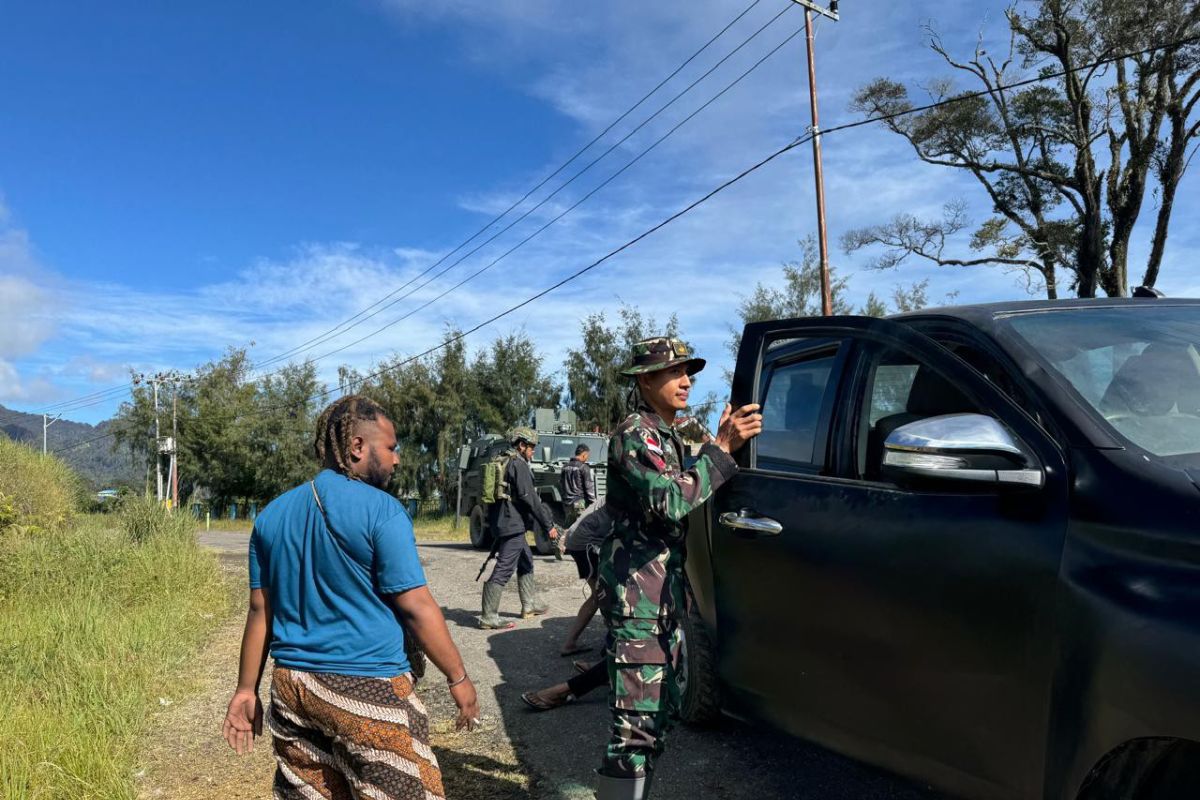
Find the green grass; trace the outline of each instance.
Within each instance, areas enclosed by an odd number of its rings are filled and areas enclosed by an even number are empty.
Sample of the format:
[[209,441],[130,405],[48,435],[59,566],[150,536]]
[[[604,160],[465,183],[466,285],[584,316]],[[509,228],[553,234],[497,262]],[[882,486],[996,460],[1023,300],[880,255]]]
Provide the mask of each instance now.
[[86,496],[82,482],[66,464],[53,456],[45,456],[29,447],[0,436],[0,537],[57,531],[68,525]]
[[45,800],[61,798],[136,798],[134,773],[139,739],[151,714],[160,708],[160,698],[179,698],[181,689],[171,681],[207,634],[229,612],[231,599],[214,556],[199,549],[189,526],[155,525],[143,516],[140,534],[108,527],[121,524],[114,516],[84,517],[57,533],[0,537],[0,735],[0,797],[9,800]]
[[417,541],[421,542],[434,541],[449,541],[464,542],[469,540],[469,520],[465,517],[461,519],[457,531],[454,527],[454,513],[444,514],[419,514],[414,521],[414,530]]

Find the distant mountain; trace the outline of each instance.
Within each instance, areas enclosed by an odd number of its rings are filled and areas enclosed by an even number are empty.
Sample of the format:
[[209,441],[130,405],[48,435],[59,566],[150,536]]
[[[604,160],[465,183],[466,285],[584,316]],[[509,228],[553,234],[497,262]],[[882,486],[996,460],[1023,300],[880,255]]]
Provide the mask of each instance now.
[[[113,451],[112,437],[80,445],[57,455],[81,474],[92,487],[98,489],[127,485],[135,488],[142,486],[145,480],[144,471],[133,466],[128,451]],[[13,411],[0,404],[0,433],[9,438],[40,449],[42,444],[42,415]],[[95,426],[60,418],[47,429],[47,447],[51,451],[102,436],[109,431],[112,421],[105,421]]]

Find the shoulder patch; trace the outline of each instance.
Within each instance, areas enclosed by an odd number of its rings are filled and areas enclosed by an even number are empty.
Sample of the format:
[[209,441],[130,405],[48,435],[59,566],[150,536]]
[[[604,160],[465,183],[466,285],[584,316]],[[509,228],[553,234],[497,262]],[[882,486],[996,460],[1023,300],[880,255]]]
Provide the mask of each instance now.
[[663,453],[661,438],[657,431],[645,427],[641,427],[639,432],[644,443],[649,451],[662,457]]

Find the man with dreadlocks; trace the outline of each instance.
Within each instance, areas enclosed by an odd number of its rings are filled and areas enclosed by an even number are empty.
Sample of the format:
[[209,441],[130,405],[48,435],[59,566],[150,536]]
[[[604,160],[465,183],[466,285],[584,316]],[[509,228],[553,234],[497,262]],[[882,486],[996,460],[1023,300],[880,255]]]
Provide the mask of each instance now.
[[607,508],[614,521],[611,533],[601,546],[597,597],[609,631],[606,656],[613,730],[599,774],[598,800],[643,800],[648,797],[655,758],[663,751],[663,738],[678,707],[678,691],[674,673],[678,656],[677,616],[685,612],[686,518],[738,471],[731,454],[761,431],[762,418],[757,405],[745,405],[733,412],[726,405],[715,439],[706,435],[698,460],[690,469],[683,470],[683,441],[675,426],[678,412],[686,409],[693,376],[705,366],[705,359],[692,357],[686,344],[675,338],[657,337],[634,344],[632,364],[621,373],[635,379],[635,410],[614,430],[609,447]]
[[438,605],[428,589],[417,553],[411,520],[399,501],[384,491],[397,463],[395,428],[379,406],[365,397],[347,396],[330,405],[318,419],[314,451],[322,468],[317,477],[272,501],[257,518],[249,546],[250,606],[242,643],[238,687],[230,703],[222,730],[227,741],[239,754],[252,748],[254,737],[261,734],[264,713],[257,693],[268,652],[275,658],[268,717],[277,765],[274,781],[275,798],[445,798],[440,769],[430,745],[428,716],[416,693],[402,625],[407,627],[428,658],[445,675],[458,711],[456,728],[472,730],[479,716],[476,694]]

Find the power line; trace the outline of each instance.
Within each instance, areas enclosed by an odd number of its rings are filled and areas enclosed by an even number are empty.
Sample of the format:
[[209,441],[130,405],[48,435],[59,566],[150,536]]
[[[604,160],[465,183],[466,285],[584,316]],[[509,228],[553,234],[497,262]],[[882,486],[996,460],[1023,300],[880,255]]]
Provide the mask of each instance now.
[[[343,323],[336,334],[318,336],[314,341],[318,344],[331,340],[357,327],[411,296],[459,265],[504,234],[542,207],[580,177],[659,116],[712,74],[732,57],[761,34],[787,12],[791,11],[795,4],[789,3],[783,9],[739,44],[688,86],[678,93],[606,150],[587,164],[549,194],[504,227],[476,246],[426,281],[350,324]],[[582,201],[575,204],[546,224],[494,261],[493,265],[541,233],[580,205]],[[584,201],[609,183],[618,175],[642,157],[638,156],[615,174],[587,194]],[[387,297],[393,296],[429,272],[439,264],[445,262],[443,258]],[[339,352],[364,340],[360,339],[349,344],[313,359],[318,360]],[[311,348],[315,345],[294,348],[288,354],[295,354]],[[281,358],[277,357],[261,364],[265,366]],[[676,125],[667,135],[670,135],[681,126]],[[701,106],[701,110],[711,104],[711,100]],[[728,87],[716,96],[728,91]],[[689,119],[698,112],[693,112]],[[367,338],[375,334],[368,334]]]
[[[439,266],[522,204],[537,191],[558,175],[673,79],[758,5],[763,0],[754,0],[750,4],[657,84],[558,167],[530,189],[519,199],[423,271],[390,293],[326,332],[264,362],[259,367],[277,362],[293,354],[300,352],[340,331],[345,326],[391,298]],[[561,189],[578,177],[581,172],[570,179]]]
[[[468,329],[446,339],[422,352],[352,381],[349,385],[356,386],[402,367],[458,341],[540,299],[582,276],[703,204],[721,192],[788,152],[810,141],[813,134],[809,133],[795,139],[711,190],[700,198],[587,265],[544,289]],[[834,126],[821,132],[823,136],[913,114],[920,113],[987,95],[994,91],[1003,91],[1043,82],[1124,59],[1148,54],[1160,50],[1200,41],[1200,36],[1194,36],[1169,43],[1109,57],[1070,69],[1044,74],[985,90],[968,93],[883,115]],[[55,454],[114,436],[115,431],[54,450]],[[329,389],[304,399],[304,405],[328,397],[334,390]],[[295,407],[300,404],[288,404],[263,410],[276,410]]]
[[506,257],[543,232],[590,198],[634,165],[664,141],[752,73],[762,64],[803,31],[802,26],[791,34],[720,91],[643,150],[639,154],[565,210],[489,263],[441,293],[392,321],[356,340],[314,358],[310,360],[316,362],[352,347],[413,316],[493,267]]
[[[760,4],[763,0],[753,0],[747,6],[658,83],[559,166],[532,187],[519,199],[420,273],[396,289],[327,331],[288,350],[263,361],[255,367],[260,368],[279,362],[292,355],[303,351],[344,332],[343,328],[361,317],[372,309],[384,303],[442,264],[522,204],[537,191],[557,176],[628,117],[714,44],[735,25]],[[38,414],[57,409],[77,401],[92,399],[103,392],[113,396],[129,389],[125,384],[106,389],[68,401],[64,401],[33,412],[13,412]],[[669,106],[669,102],[617,144],[621,144]],[[555,193],[568,185],[581,175],[596,162],[594,161],[558,188]],[[741,45],[719,62],[718,66],[749,42],[749,38]],[[520,218],[523,219],[546,202],[548,197]],[[687,90],[673,98],[671,103],[680,98]],[[0,419],[1,424],[17,417],[13,416],[7,419]],[[371,317],[366,317],[350,327],[354,327]],[[503,233],[513,226],[510,225],[499,233]],[[615,148],[610,148],[604,155],[608,154]],[[486,244],[497,237],[493,236]],[[694,87],[695,81],[688,89]],[[711,73],[711,69],[705,76]]]

